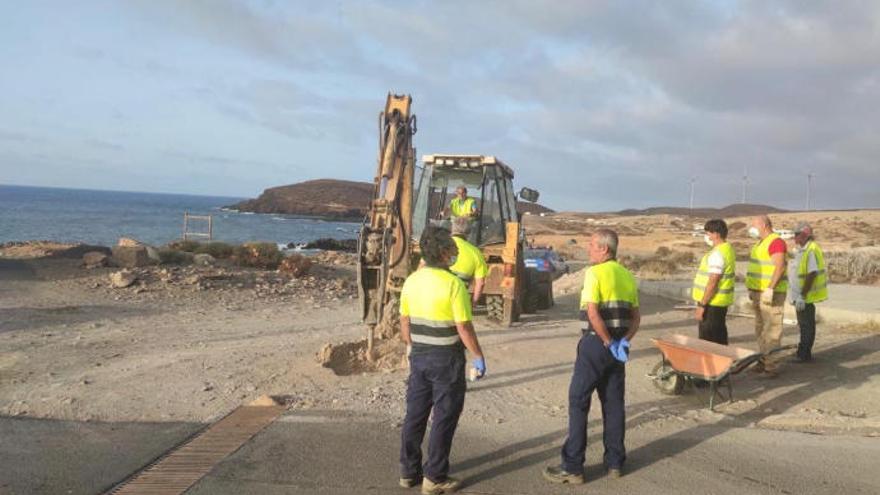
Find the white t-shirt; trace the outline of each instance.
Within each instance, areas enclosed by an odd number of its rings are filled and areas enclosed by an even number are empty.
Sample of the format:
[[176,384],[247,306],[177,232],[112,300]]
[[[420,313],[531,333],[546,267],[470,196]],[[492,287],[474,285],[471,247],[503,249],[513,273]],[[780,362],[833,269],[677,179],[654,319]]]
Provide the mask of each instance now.
[[[787,273],[791,298],[793,300],[800,294],[802,287],[798,272],[801,261],[804,254],[803,248],[798,248],[789,262]],[[814,253],[812,251],[808,253],[807,268],[807,273],[819,272],[818,262]]]
[[708,274],[723,274],[725,264],[725,260],[722,254],[717,250],[713,250],[710,254],[707,261],[708,265]]

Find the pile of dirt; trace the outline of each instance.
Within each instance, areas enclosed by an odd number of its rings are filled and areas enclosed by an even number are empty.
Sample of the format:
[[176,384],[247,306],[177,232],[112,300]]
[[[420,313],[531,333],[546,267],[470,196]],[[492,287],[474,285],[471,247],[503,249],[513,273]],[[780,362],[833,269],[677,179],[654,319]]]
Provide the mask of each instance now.
[[366,339],[358,341],[336,344],[326,343],[316,355],[317,362],[322,366],[331,369],[337,376],[346,376],[370,372],[399,370],[407,368],[406,347],[399,339],[385,339],[375,341],[372,357],[368,356],[368,347]]

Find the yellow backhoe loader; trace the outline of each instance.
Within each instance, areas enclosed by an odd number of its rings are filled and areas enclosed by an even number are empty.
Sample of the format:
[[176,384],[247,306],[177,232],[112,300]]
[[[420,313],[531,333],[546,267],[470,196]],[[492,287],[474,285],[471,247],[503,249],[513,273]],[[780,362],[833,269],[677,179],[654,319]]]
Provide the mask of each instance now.
[[[484,289],[486,307],[489,318],[505,325],[517,321],[521,313],[535,311],[528,302],[540,299],[552,301],[552,285],[547,274],[525,268],[523,261],[525,237],[516,209],[517,197],[533,202],[537,201],[539,192],[525,188],[516,193],[513,188],[514,171],[494,156],[441,154],[424,155],[417,175],[412,137],[416,130],[416,118],[411,112],[412,97],[388,94],[384,112],[379,115],[379,142],[378,163],[373,200],[360,231],[358,246],[358,281],[362,318],[368,329],[368,353],[372,352],[373,338],[389,338],[399,332],[398,299],[405,278],[419,266],[418,239],[427,225],[449,227],[448,205],[459,185],[467,188],[477,207],[468,239],[481,249],[490,268]],[[543,291],[540,298],[530,297],[529,291]]]

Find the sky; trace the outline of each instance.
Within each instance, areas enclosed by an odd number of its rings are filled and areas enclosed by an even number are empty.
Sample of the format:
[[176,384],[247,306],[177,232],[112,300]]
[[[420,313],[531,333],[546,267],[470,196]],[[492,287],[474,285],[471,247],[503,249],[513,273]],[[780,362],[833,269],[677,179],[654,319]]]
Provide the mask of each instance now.
[[741,201],[744,172],[749,178],[747,201],[794,209],[805,208],[808,174],[813,174],[813,208],[880,208],[880,2],[851,0],[587,1],[251,1],[215,0],[1,1],[0,11],[0,184],[8,184],[255,197],[265,188],[319,178],[371,181],[376,170],[377,118],[388,92],[411,94],[419,127],[413,141],[418,153],[495,154],[516,170],[515,185],[538,188],[543,204],[561,210],[604,211],[653,206],[688,206],[692,180],[695,206],[722,206]]

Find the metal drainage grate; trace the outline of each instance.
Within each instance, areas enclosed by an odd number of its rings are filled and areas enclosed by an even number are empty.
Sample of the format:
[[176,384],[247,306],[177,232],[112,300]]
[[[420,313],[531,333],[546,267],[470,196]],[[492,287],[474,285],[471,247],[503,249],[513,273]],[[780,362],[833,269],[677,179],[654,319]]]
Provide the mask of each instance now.
[[177,495],[183,493],[204,476],[220,461],[238,449],[247,441],[277,418],[287,407],[277,405],[267,406],[248,405],[239,407],[219,421],[189,441],[165,455],[128,480],[108,492],[108,495]]

